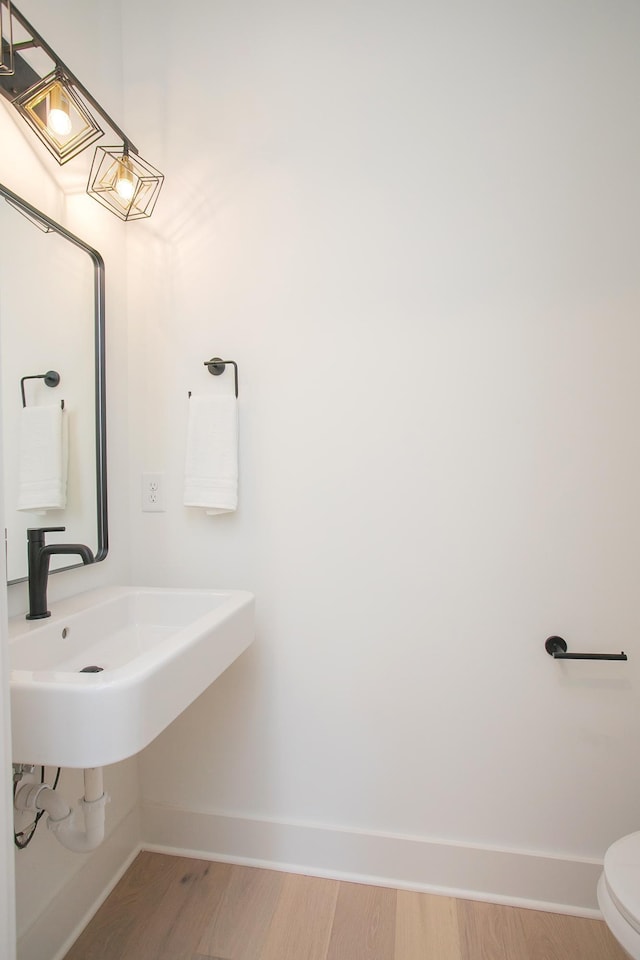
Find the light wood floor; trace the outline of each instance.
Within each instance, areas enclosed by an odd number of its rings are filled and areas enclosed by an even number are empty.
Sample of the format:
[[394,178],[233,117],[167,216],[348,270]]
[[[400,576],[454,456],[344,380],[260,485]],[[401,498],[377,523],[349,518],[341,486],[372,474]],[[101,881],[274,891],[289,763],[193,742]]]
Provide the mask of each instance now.
[[141,853],[75,944],[65,960],[624,960],[625,956],[603,922],[359,884],[301,876],[253,868],[147,853]]

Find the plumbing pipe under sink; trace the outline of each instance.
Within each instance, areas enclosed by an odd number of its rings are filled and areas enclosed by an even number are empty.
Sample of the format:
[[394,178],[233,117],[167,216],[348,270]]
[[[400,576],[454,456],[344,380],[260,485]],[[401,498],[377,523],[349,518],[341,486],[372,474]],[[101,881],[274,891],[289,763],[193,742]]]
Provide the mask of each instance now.
[[[43,811],[47,813],[47,826],[62,845],[73,852],[82,853],[94,850],[103,842],[105,831],[105,806],[109,799],[108,795],[104,793],[102,768],[85,768],[84,773],[84,797],[79,800],[77,809],[72,809],[64,798],[55,790],[44,784],[26,784],[19,789],[16,795],[14,805],[18,811]],[[77,826],[78,813],[81,809],[84,817],[84,831]]]

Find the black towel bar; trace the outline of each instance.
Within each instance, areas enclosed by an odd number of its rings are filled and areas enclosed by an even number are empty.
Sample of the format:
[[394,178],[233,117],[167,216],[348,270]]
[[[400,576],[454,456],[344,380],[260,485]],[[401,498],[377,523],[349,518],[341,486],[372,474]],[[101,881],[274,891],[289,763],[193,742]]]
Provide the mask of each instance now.
[[558,636],[550,636],[545,642],[545,648],[548,654],[555,659],[590,660],[628,660],[627,656],[623,651],[619,654],[572,653],[567,652],[567,645],[565,640]]

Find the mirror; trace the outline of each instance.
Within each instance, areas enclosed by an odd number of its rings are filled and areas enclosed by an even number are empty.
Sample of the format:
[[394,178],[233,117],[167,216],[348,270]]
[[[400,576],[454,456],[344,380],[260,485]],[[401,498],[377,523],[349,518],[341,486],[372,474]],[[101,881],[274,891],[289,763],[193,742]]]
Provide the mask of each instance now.
[[[27,527],[66,527],[65,533],[49,534],[48,542],[84,543],[91,548],[97,561],[104,559],[108,548],[106,479],[104,261],[98,252],[0,184],[0,228],[3,240],[0,256],[0,359],[7,577],[10,584],[27,578]],[[51,558],[51,571],[83,565],[75,557],[57,555]]]

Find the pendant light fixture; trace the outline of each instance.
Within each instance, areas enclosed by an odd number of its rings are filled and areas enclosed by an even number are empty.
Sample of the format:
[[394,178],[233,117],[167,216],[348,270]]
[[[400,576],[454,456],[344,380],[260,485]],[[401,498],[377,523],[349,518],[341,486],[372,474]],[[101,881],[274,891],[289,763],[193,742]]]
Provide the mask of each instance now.
[[[68,162],[105,134],[95,115],[121,140],[122,146],[97,148],[92,165],[86,192],[121,219],[131,220],[149,217],[154,209],[164,178],[160,172],[140,157],[134,144],[10,0],[0,0],[0,94],[9,100],[44,145],[60,164]],[[35,49],[42,51],[52,62],[52,69],[42,78],[22,53]],[[26,38],[14,43],[14,21]]]
[[64,164],[102,136],[104,132],[74,89],[73,83],[59,66],[55,71],[30,87],[13,101],[14,106],[59,163]]
[[124,220],[134,220],[150,216],[157,200],[164,178],[162,174],[136,154],[131,152],[130,145],[126,143],[121,147],[98,147],[95,153],[87,189],[88,194]]

